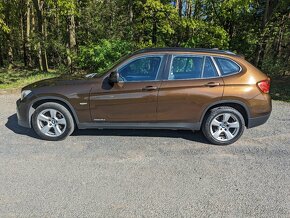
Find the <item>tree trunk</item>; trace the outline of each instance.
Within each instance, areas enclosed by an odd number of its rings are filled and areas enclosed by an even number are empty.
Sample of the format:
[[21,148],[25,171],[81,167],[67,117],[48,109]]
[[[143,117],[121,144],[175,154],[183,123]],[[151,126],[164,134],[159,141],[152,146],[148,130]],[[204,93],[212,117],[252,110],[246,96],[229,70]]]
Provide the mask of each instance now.
[[191,17],[192,13],[192,0],[187,0],[186,5],[186,15],[189,19]]
[[[43,71],[41,59],[40,52],[41,54],[40,47],[40,43],[38,42],[33,44],[34,53],[32,54],[34,54],[33,58],[35,67],[36,66],[38,66],[40,71]],[[31,33],[35,33],[36,32],[35,29],[36,25],[35,18],[35,13],[33,9],[31,11]]]
[[7,44],[8,50],[8,69],[12,69],[13,65],[13,51],[11,41],[11,36],[12,35],[8,34]]
[[153,15],[152,24],[152,42],[155,46],[157,43],[157,24],[156,20],[155,15]]
[[44,0],[33,0],[34,6],[36,10],[37,21],[37,29],[39,40],[38,47],[39,45],[39,50],[38,54],[40,66],[40,70],[47,72],[48,70],[48,65],[46,52],[45,43],[45,35],[44,18],[43,14],[44,6]]
[[[8,33],[6,33],[7,52],[8,62],[8,69],[11,69],[13,66],[13,50],[11,40],[12,42],[12,33],[11,31]],[[6,4],[7,4],[5,16],[5,24],[6,22],[7,26],[10,26],[10,21],[13,19],[10,16],[11,11],[11,6],[9,1],[7,1]]]
[[[277,48],[276,47],[277,53],[277,57],[281,57],[282,56],[282,52],[283,48],[282,50],[283,39],[285,32],[287,29],[286,25],[287,19],[287,15],[283,15],[281,20],[279,33],[278,37]],[[288,13],[288,19],[290,19],[290,13]]]
[[176,0],[176,8],[178,11],[179,17],[182,17],[182,12],[183,4],[182,0]]
[[129,7],[128,5],[129,9],[129,21],[131,25],[133,22],[134,13],[133,10],[133,0],[129,0]]
[[73,70],[73,65],[71,56],[73,56],[75,52],[76,41],[75,24],[75,19],[74,15],[69,15],[67,21],[68,25],[67,26],[68,35],[67,52],[67,62],[69,69],[70,67],[71,73]]
[[28,63],[27,58],[26,41],[25,36],[26,23],[25,18],[27,12],[25,11],[26,9],[25,4],[26,6],[26,4],[25,0],[21,0],[20,5],[19,12],[20,10],[20,20],[21,38],[23,54],[23,62],[25,67],[27,67]]
[[266,2],[264,14],[261,26],[261,31],[262,33],[260,42],[257,47],[257,53],[255,63],[256,66],[261,67],[262,65],[263,60],[266,47],[266,38],[265,33],[264,31],[267,23],[269,19],[269,10],[270,0],[267,0]]
[[[4,59],[3,52],[2,43],[0,43],[0,67],[4,67]],[[0,34],[0,41],[2,41],[2,37]]]
[[30,38],[31,26],[30,22],[31,18],[31,8],[30,1],[28,0],[26,0],[25,5],[26,11],[24,19],[25,28],[24,29],[24,50],[26,53],[26,55],[24,57],[24,62],[26,62],[26,66],[30,68],[32,67],[31,58],[31,51]]

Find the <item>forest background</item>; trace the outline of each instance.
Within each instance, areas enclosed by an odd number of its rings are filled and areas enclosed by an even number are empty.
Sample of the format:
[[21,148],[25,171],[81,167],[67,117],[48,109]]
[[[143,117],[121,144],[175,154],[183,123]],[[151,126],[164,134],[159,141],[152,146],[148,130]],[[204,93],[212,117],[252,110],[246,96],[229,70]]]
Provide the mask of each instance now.
[[145,0],[0,0],[0,89],[18,88],[24,85],[41,79],[53,77],[63,74],[70,74],[82,72],[101,72],[122,56],[135,50],[150,47],[180,47],[203,48],[216,48],[233,51],[240,54],[271,77],[272,81],[272,96],[276,99],[290,101],[290,0]]

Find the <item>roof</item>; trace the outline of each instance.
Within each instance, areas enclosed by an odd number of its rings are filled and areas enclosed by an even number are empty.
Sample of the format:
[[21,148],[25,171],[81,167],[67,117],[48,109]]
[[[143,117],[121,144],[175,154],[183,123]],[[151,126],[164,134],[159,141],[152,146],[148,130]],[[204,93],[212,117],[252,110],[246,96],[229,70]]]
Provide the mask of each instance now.
[[224,54],[237,56],[236,54],[230,51],[224,50],[215,49],[201,48],[185,48],[177,47],[173,47],[171,48],[148,48],[139,50],[134,53],[135,54],[145,53],[150,52],[203,52],[207,53]]

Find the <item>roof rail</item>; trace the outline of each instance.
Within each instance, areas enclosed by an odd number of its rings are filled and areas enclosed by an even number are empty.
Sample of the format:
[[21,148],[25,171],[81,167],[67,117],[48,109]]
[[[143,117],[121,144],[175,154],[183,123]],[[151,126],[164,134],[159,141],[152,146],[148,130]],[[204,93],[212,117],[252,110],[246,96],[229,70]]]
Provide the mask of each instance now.
[[217,48],[210,48],[212,49],[206,48],[191,48],[173,47],[168,47],[164,48],[147,48],[139,50],[136,51],[135,54],[141,53],[152,52],[163,52],[178,51],[183,52],[181,51],[188,52],[204,52],[213,53],[221,54],[236,55],[234,56],[238,55],[234,53],[234,52],[226,50],[220,50]]

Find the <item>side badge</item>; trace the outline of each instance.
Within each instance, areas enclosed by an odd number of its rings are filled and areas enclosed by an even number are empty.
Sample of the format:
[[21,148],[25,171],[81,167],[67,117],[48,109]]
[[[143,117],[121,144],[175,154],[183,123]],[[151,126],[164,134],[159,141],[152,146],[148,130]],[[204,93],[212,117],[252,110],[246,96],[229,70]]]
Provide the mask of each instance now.
[[94,121],[105,121],[105,119],[94,119]]

